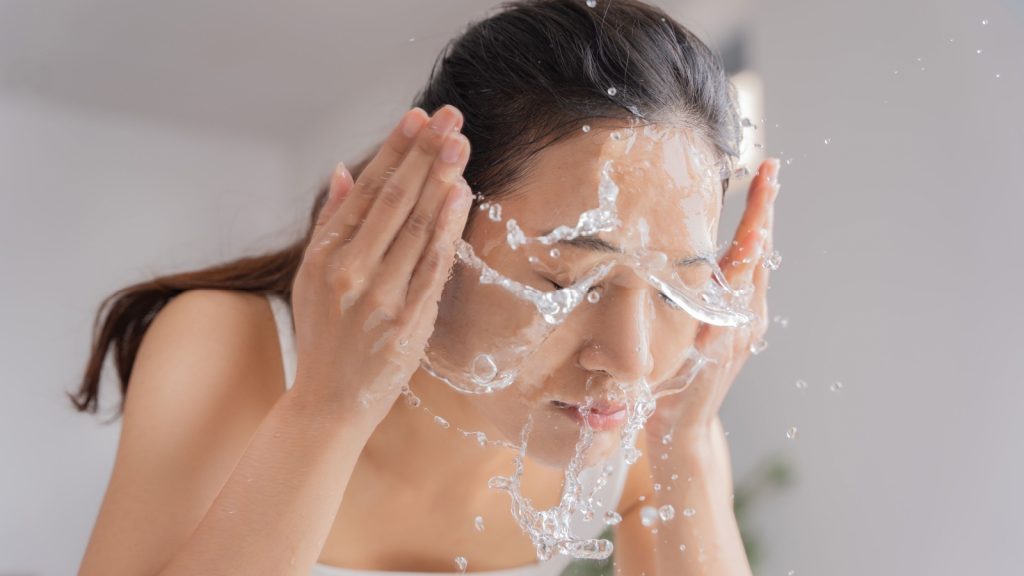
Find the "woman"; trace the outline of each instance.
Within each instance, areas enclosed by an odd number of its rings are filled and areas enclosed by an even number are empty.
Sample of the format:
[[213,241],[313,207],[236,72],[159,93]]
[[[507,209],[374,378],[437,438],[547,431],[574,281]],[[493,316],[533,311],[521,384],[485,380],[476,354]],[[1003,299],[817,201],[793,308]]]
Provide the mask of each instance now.
[[[768,266],[759,265],[771,245],[772,204],[778,191],[776,161],[765,162],[752,184],[743,220],[722,262],[719,286],[733,286],[759,320],[740,324],[717,321],[730,307],[709,310],[713,252],[720,208],[741,129],[721,64],[698,39],[659,10],[634,0],[591,6],[581,0],[520,1],[469,28],[448,46],[426,87],[375,155],[348,171],[340,164],[315,202],[310,228],[302,239],[280,252],[131,286],[109,297],[82,387],[74,400],[80,410],[96,410],[101,363],[111,343],[124,394],[122,434],[115,468],[79,574],[335,574],[473,572],[512,575],[558,574],[570,555],[602,557],[600,520],[561,526],[563,515],[538,528],[538,510],[559,510],[567,486],[586,475],[588,490],[606,483],[607,502],[572,498],[574,510],[599,510],[615,531],[615,566],[619,574],[750,574],[732,510],[728,453],[717,412],[732,381],[765,330]],[[651,396],[667,392],[652,415],[644,412]],[[626,463],[595,476],[601,462]],[[669,260],[687,272],[665,274]]]

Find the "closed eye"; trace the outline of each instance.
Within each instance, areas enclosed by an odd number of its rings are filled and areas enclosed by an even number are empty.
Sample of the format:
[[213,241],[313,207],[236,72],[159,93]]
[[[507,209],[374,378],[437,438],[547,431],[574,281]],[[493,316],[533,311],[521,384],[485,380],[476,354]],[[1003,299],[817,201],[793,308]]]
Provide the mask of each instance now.
[[[659,295],[666,304],[672,308],[678,310],[683,309],[675,303],[672,299],[663,292],[659,292]],[[545,277],[544,280],[550,283],[555,288],[559,290],[564,289],[565,287],[550,279]],[[590,289],[592,290],[597,287],[595,286]]]

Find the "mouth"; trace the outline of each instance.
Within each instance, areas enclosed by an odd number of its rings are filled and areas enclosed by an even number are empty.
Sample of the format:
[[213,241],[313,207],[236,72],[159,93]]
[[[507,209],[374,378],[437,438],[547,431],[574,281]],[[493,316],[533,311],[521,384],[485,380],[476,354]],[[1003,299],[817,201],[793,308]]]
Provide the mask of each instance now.
[[[585,418],[590,427],[594,431],[604,431],[616,429],[626,422],[626,407],[624,403],[598,402],[592,405]],[[571,418],[581,426],[584,421],[584,416],[581,412],[581,404],[573,404],[554,400],[550,403],[562,413]]]

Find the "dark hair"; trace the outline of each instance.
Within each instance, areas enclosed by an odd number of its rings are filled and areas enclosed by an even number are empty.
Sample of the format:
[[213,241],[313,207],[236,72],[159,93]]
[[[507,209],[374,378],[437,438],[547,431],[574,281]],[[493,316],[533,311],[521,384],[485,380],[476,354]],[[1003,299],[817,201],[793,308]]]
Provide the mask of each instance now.
[[[738,151],[741,129],[734,92],[720,58],[692,33],[659,9],[638,0],[608,0],[591,9],[583,0],[521,0],[504,4],[496,13],[467,27],[462,34],[451,40],[438,57],[425,88],[413,103],[431,113],[450,103],[464,114],[463,132],[470,140],[473,152],[463,175],[481,200],[512,191],[528,171],[533,158],[548,145],[577,132],[586,121],[610,120],[625,123],[640,116],[644,122],[684,125],[713,146],[723,167],[723,191]],[[123,398],[141,340],[155,315],[175,296],[189,289],[224,289],[280,295],[290,302],[292,284],[328,191],[323,183],[314,201],[309,224],[301,238],[281,250],[186,273],[163,276],[123,288],[102,301],[95,319],[91,352],[79,390],[69,395],[78,411],[97,412],[101,368],[111,344]],[[371,154],[349,169],[356,179],[371,159]]]

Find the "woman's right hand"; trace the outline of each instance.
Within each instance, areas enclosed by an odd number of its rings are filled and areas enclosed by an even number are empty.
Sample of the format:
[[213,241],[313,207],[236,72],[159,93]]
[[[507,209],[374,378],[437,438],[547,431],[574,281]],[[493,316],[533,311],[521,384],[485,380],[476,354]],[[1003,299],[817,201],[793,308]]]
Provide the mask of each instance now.
[[298,361],[294,391],[331,410],[376,425],[385,415],[418,366],[437,315],[437,304],[454,258],[456,240],[461,237],[473,195],[461,175],[469,156],[469,140],[460,133],[463,120],[459,110],[447,105],[430,117],[419,107],[407,112],[356,182],[340,164],[331,179],[329,196],[319,215],[294,284],[292,298]]

